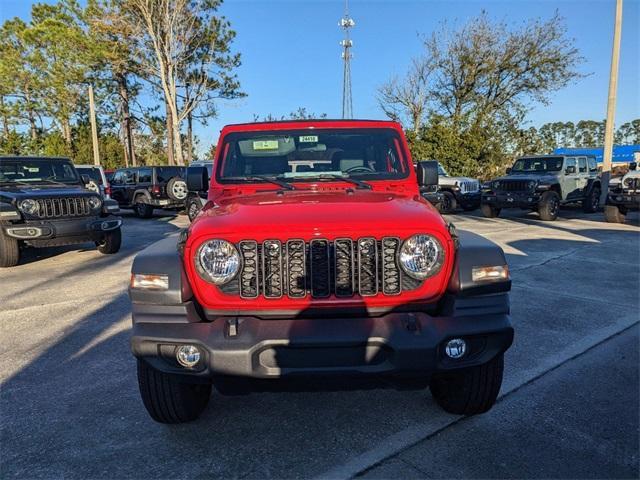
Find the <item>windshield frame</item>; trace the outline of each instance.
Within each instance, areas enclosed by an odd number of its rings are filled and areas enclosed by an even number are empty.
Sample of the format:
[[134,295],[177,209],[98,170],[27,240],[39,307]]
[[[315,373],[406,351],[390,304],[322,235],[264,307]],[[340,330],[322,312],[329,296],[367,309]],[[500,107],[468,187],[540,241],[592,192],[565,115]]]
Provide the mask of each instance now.
[[[385,172],[366,173],[353,175],[345,172],[331,171],[319,171],[317,176],[305,172],[305,176],[264,174],[267,176],[283,180],[290,184],[299,183],[315,184],[326,182],[339,182],[343,181],[354,184],[353,180],[369,183],[374,182],[405,181],[410,177],[411,170],[408,165],[411,158],[405,147],[404,141],[396,129],[384,126],[386,127],[356,127],[342,128],[328,127],[273,129],[265,130],[246,130],[230,132],[224,135],[221,141],[214,164],[215,175],[212,177],[217,184],[221,185],[238,184],[243,185],[268,183],[268,180],[261,182],[256,179],[261,175],[246,175],[247,179],[243,180],[238,176],[226,177],[222,175],[228,149],[232,142],[242,139],[254,137],[277,136],[301,136],[313,134],[345,134],[353,133],[362,135],[383,133],[394,140],[398,164],[402,166],[403,171],[392,174]],[[342,173],[344,180],[337,175],[333,178],[323,178],[323,174],[335,174]]]
[[73,185],[82,185],[80,174],[70,159],[53,158],[39,157],[35,158],[17,157],[0,157],[0,165],[15,164],[17,168],[21,165],[38,163],[45,164],[64,164],[70,166],[75,178],[71,179],[68,177],[58,178],[60,177],[50,178],[40,178],[36,180],[24,179],[13,179],[11,180],[0,178],[0,183],[6,185],[35,185],[50,184]]
[[[544,174],[551,173],[561,172],[563,168],[565,161],[565,157],[561,156],[525,156],[517,159],[514,163],[511,168],[511,173],[536,174],[540,175]],[[545,169],[541,170],[524,170],[516,169],[515,166],[518,162],[527,160],[531,161],[536,160],[545,162]],[[560,160],[559,168],[555,169],[549,169],[547,162],[552,160],[555,161]]]

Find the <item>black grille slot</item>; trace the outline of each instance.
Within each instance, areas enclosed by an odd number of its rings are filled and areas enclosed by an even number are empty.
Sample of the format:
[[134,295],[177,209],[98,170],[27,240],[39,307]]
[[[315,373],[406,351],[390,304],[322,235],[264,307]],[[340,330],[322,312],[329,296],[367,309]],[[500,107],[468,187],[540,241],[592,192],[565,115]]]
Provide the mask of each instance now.
[[528,190],[528,181],[524,180],[501,180],[500,183],[500,189],[506,191],[524,191]]
[[336,296],[352,296],[354,293],[355,276],[354,275],[354,267],[353,242],[349,239],[337,239],[334,244],[335,266],[335,292]]
[[401,291],[401,274],[399,266],[397,265],[396,256],[400,245],[400,241],[398,238],[390,237],[383,238],[381,243],[382,271],[382,285],[383,293],[387,295],[398,295]]
[[265,297],[270,298],[280,298],[283,294],[283,282],[284,278],[283,274],[282,255],[282,246],[279,240],[267,240],[262,244],[263,282],[263,289]]
[[90,214],[91,210],[87,198],[73,197],[65,197],[63,198],[59,198],[37,199],[38,209],[36,216],[40,218],[50,218],[69,217],[86,216]]
[[312,296],[318,298],[327,297],[331,294],[330,275],[330,258],[329,241],[321,239],[317,239],[310,242],[310,284]]
[[357,243],[358,275],[358,291],[361,296],[371,296],[378,293],[378,249],[377,241],[373,238],[360,238]]
[[287,243],[287,271],[288,293],[289,297],[296,298],[302,298],[306,296],[306,246],[304,240],[289,240]]
[[243,260],[243,268],[240,277],[240,295],[244,298],[255,298],[259,295],[258,284],[258,267],[259,263],[258,254],[258,246],[256,241],[244,241],[239,244],[240,250]]

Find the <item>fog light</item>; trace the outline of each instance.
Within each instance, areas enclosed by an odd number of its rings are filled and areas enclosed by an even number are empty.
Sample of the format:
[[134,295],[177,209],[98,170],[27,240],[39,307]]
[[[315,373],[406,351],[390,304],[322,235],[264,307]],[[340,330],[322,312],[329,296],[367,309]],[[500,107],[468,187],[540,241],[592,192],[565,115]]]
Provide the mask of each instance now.
[[462,339],[457,338],[448,341],[445,348],[445,352],[447,356],[453,359],[458,359],[464,356],[466,349],[466,342]]
[[191,368],[198,364],[200,360],[201,356],[199,349],[193,345],[183,345],[178,347],[176,353],[176,358],[179,364],[187,368]]

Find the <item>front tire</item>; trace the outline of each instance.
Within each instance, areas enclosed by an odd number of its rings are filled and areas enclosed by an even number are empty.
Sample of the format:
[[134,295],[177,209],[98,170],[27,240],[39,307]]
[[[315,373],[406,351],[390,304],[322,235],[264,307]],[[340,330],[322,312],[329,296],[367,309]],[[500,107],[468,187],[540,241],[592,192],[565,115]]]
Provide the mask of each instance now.
[[19,243],[17,239],[8,236],[0,229],[0,268],[12,267],[18,265],[20,258],[20,252]]
[[610,223],[625,223],[626,217],[625,212],[621,211],[619,207],[614,205],[606,205],[604,209],[604,213],[606,221]]
[[103,254],[114,254],[118,252],[121,246],[121,228],[116,229],[111,231],[105,232],[101,240],[97,241],[96,244],[98,251]]
[[589,194],[584,199],[582,203],[582,208],[585,213],[594,213],[598,211],[599,205],[601,192],[600,187],[594,186]]
[[438,205],[438,209],[441,214],[449,214],[455,211],[457,206],[457,202],[454,195],[451,192],[445,191],[443,193],[443,200]]
[[484,216],[488,218],[494,218],[498,217],[501,211],[501,209],[487,204],[482,204],[481,206],[481,210]]
[[199,212],[201,208],[197,199],[192,199],[188,201],[187,206],[187,214],[190,221],[193,221]]
[[556,192],[552,191],[546,191],[542,196],[539,203],[538,208],[538,212],[541,219],[545,221],[553,221],[557,219],[558,214],[560,206],[560,197]]
[[134,206],[134,210],[137,216],[141,218],[147,219],[152,217],[154,208],[150,205],[144,202],[144,198],[140,195],[136,200]]
[[502,383],[504,364],[504,356],[500,354],[485,364],[435,376],[431,381],[430,389],[436,402],[447,412],[460,415],[473,415],[487,412],[495,403]]
[[151,417],[156,421],[160,423],[172,424],[188,422],[197,419],[207,406],[211,392],[211,384],[194,384],[179,380],[178,377],[161,372],[153,368],[142,360],[138,359],[137,364],[138,383],[141,396],[144,405]]

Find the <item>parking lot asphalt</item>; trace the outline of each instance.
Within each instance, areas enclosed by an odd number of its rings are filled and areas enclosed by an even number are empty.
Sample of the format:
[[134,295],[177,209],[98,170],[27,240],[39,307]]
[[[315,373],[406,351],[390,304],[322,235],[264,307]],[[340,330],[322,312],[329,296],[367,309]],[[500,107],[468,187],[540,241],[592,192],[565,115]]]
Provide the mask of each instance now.
[[400,391],[380,388],[358,391],[268,392],[230,397],[215,394],[201,419],[188,425],[167,426],[154,423],[144,410],[137,391],[134,360],[129,351],[130,312],[126,291],[132,258],[139,250],[187,225],[186,216],[158,216],[146,221],[125,213],[123,249],[116,256],[102,256],[89,244],[84,249],[60,248],[32,252],[20,266],[0,271],[0,477],[5,478],[185,478],[218,477],[226,478],[305,477],[344,478],[359,475],[382,477],[491,477],[520,476],[617,478],[638,475],[638,388],[638,325],[640,308],[640,231],[637,213],[624,225],[604,223],[602,214],[586,215],[576,210],[564,210],[557,222],[540,222],[535,215],[514,211],[494,220],[475,215],[449,215],[458,228],[474,231],[502,245],[507,255],[513,279],[512,316],[517,338],[507,354],[501,402],[487,415],[466,419],[441,412],[427,391]]

